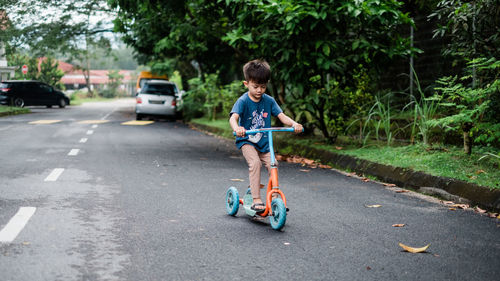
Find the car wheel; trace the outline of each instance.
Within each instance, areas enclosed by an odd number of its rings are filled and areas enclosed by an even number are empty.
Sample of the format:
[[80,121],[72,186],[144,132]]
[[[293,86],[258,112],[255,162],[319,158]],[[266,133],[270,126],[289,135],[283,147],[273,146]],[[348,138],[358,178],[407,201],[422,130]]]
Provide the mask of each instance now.
[[66,105],[66,101],[62,98],[61,98],[58,103],[58,105],[60,108],[64,108]]
[[142,120],[143,116],[140,114],[136,114],[136,120]]
[[15,98],[13,102],[13,105],[17,107],[24,107],[25,103],[23,99],[21,98]]

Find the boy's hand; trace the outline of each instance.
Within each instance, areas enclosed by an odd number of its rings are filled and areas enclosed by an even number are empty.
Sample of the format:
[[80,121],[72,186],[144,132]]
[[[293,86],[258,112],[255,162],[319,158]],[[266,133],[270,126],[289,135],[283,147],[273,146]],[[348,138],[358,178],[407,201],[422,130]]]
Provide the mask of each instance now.
[[237,127],[235,131],[236,135],[236,136],[240,137],[244,137],[245,135],[246,129],[244,127],[238,126],[240,127]]
[[291,126],[293,127],[295,131],[293,132],[297,133],[301,133],[303,131],[303,127],[302,125],[298,123],[295,123]]

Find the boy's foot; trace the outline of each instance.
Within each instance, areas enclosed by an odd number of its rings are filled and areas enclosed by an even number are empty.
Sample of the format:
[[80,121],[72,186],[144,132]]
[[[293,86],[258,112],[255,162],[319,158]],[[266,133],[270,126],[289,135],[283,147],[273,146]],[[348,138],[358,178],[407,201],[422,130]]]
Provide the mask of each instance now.
[[257,213],[261,213],[265,211],[265,204],[261,203],[254,203],[253,205],[252,203],[251,209],[257,212]]

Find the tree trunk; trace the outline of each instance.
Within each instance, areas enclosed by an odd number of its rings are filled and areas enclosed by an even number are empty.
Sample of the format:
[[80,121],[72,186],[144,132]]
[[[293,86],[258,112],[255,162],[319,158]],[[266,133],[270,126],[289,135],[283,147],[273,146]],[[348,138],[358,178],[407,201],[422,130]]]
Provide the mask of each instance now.
[[469,155],[471,155],[472,147],[472,142],[470,136],[470,132],[473,126],[473,124],[468,122],[463,125],[463,130],[464,148],[464,152]]

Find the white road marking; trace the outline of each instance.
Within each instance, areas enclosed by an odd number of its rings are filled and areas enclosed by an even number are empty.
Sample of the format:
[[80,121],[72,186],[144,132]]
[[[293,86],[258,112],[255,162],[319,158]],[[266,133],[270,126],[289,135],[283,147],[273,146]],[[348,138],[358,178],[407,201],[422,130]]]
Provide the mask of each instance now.
[[25,226],[28,221],[35,212],[37,208],[33,207],[21,207],[18,212],[14,215],[4,228],[0,232],[0,242],[5,243],[9,243],[13,241],[22,230]]
[[79,142],[82,143],[86,143],[88,139],[89,138],[81,138]]
[[65,168],[55,168],[47,177],[44,181],[56,181],[61,174],[63,173],[64,169]]
[[88,130],[86,134],[89,135],[93,134],[94,131],[92,130]]
[[68,154],[68,156],[75,156],[79,153],[79,149],[71,149],[71,150]]
[[99,125],[95,124],[93,125],[92,126],[93,130],[94,129],[98,127],[98,126]]

